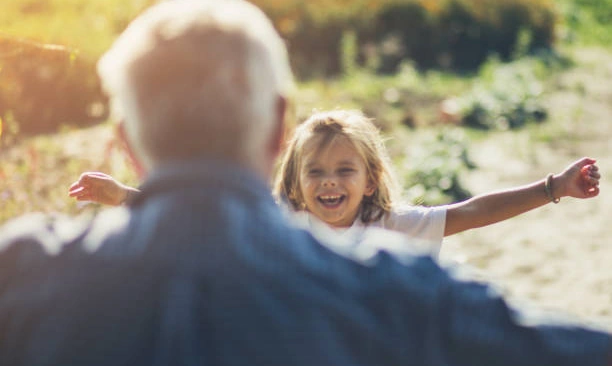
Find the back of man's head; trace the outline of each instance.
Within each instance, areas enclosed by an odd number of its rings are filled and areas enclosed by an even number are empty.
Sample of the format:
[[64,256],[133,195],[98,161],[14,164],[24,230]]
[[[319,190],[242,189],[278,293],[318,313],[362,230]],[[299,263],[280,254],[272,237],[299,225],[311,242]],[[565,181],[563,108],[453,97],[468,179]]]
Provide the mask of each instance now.
[[125,121],[127,136],[138,158],[149,168],[168,161],[208,157],[228,159],[247,165],[256,165],[270,139],[278,119],[278,100],[288,96],[293,82],[284,44],[269,20],[258,8],[243,0],[181,0],[163,2],[149,9],[133,21],[99,62],[99,73],[108,92],[117,117]]

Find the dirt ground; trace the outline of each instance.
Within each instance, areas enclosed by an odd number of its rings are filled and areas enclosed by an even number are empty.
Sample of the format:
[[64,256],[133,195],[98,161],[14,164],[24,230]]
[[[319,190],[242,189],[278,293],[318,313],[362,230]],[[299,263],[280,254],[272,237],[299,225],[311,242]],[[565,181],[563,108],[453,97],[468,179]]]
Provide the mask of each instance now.
[[[470,146],[471,156],[479,168],[465,177],[465,185],[475,194],[524,184],[544,178],[546,174],[560,172],[570,163],[583,156],[595,157],[602,175],[600,195],[594,199],[584,200],[565,198],[558,204],[550,204],[504,222],[460,234],[446,239],[441,254],[441,262],[449,264],[462,263],[475,269],[474,276],[499,285],[500,290],[517,303],[528,304],[612,330],[612,174],[612,87],[612,62],[601,62],[603,55],[596,51],[579,54],[581,66],[559,79],[559,90],[547,97],[552,113],[550,124],[556,128],[558,137],[545,142],[534,139],[533,132],[503,133]],[[584,92],[580,95],[566,93],[569,88],[581,88]]]

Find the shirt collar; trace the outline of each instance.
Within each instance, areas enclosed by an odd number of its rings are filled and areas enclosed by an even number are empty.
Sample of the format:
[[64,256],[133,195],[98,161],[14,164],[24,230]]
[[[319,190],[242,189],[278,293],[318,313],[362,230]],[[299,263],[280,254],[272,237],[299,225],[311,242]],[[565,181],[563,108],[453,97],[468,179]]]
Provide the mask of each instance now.
[[163,164],[152,171],[140,187],[141,192],[129,205],[139,205],[150,196],[165,192],[179,192],[188,188],[204,189],[212,187],[219,189],[244,191],[254,193],[271,199],[271,191],[269,185],[253,172],[233,162],[219,160],[197,159],[199,160],[181,161]]

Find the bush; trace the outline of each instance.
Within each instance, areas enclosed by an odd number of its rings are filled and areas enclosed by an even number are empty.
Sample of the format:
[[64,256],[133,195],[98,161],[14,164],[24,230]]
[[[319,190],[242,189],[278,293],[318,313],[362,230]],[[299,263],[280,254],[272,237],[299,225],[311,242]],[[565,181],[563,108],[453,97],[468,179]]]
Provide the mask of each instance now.
[[[441,68],[461,71],[477,69],[491,54],[497,54],[502,61],[511,60],[518,43],[528,52],[538,49],[551,47],[554,41],[556,14],[552,2],[544,0],[494,0],[398,1],[381,9],[377,25],[377,40],[379,44],[394,34],[400,41],[400,51],[389,60],[383,50],[384,63],[381,71],[394,72],[399,61],[406,57],[411,58],[421,68]],[[529,35],[522,39],[520,35]]]
[[372,0],[354,0],[349,2],[334,0],[286,0],[282,1],[272,0],[254,0],[253,3],[259,6],[273,21],[278,30],[287,42],[294,70],[297,76],[303,79],[340,74],[342,62],[341,47],[343,35],[353,32],[358,35],[368,33],[376,13],[375,9],[380,6],[378,1]]
[[344,34],[355,34],[360,51],[359,62],[363,65],[371,65],[374,58],[377,71],[393,73],[404,59],[412,59],[419,68],[443,68],[457,70],[474,70],[494,52],[503,60],[511,59],[521,33],[529,35],[525,47],[529,50],[550,47],[554,40],[554,30],[556,19],[554,4],[548,0],[357,0],[349,2],[336,0],[313,0],[306,2],[299,0],[287,0],[282,2],[270,0],[254,0],[272,19],[278,29],[288,43],[293,65],[297,75],[302,78],[324,75],[335,75],[342,71],[341,43]]
[[81,126],[88,125],[105,119],[107,114],[107,103],[100,87],[93,63],[79,56],[78,52],[62,46],[36,44],[30,41],[0,36],[0,49],[2,53],[0,60],[0,116],[5,122],[7,132],[26,135],[56,131],[61,125],[70,124]]
[[421,142],[412,148],[406,155],[404,166],[405,175],[402,181],[407,188],[405,195],[413,204],[438,205],[461,201],[471,197],[471,193],[463,187],[459,176],[466,170],[474,169],[475,165],[468,156],[467,142],[462,131],[458,129],[441,130],[430,140]]
[[528,123],[536,123],[544,121],[548,114],[542,100],[543,87],[536,74],[531,60],[526,59],[521,62],[511,64],[501,65],[493,60],[483,68],[478,83],[466,94],[456,99],[462,124],[469,127],[481,129],[512,129],[519,128]]
[[612,0],[558,0],[560,3],[560,8],[563,15],[565,29],[564,36],[568,41],[577,41],[582,44],[587,44],[608,45],[612,40],[612,9]]

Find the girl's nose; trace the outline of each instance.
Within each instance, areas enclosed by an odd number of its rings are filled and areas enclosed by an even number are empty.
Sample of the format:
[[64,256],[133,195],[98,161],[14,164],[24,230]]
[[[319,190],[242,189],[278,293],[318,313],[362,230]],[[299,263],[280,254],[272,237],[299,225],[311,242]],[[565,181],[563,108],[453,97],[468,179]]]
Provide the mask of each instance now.
[[335,178],[331,176],[328,176],[324,178],[322,182],[322,186],[326,188],[334,187],[338,184],[337,183]]

